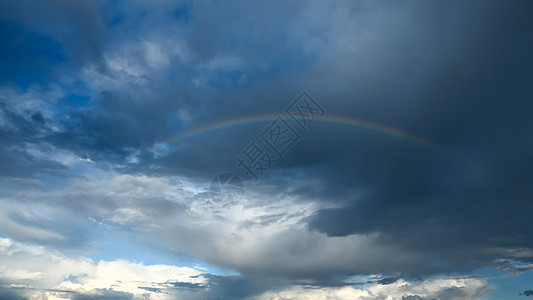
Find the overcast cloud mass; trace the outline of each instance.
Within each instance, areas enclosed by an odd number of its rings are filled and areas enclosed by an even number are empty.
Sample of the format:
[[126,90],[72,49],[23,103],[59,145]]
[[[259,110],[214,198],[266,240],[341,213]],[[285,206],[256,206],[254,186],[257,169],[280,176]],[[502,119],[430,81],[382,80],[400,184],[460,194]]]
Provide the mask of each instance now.
[[[9,0],[0,2],[0,280],[0,299],[464,299],[517,300],[533,295],[533,7],[532,1],[102,1],[49,1]],[[262,170],[248,171],[239,162],[253,146],[260,146]],[[235,174],[237,189],[212,190],[212,179],[223,173]],[[266,144],[276,128],[289,130],[277,140],[277,150]],[[299,106],[304,100],[313,107],[312,112]],[[303,119],[289,115],[303,108]]]

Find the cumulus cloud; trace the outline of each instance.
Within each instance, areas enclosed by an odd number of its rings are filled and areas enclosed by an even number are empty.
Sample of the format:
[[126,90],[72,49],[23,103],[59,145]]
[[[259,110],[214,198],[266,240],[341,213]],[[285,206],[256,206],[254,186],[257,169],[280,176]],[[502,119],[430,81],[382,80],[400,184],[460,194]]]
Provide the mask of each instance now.
[[214,299],[218,297],[256,299],[335,299],[410,299],[416,296],[405,296],[415,294],[422,299],[444,298],[449,299],[476,299],[485,295],[491,288],[485,279],[479,278],[466,279],[448,278],[432,278],[422,281],[406,281],[401,279],[393,283],[385,285],[377,281],[363,283],[349,282],[340,287],[325,287],[270,280],[259,277],[248,277],[207,274],[201,270],[194,268],[165,265],[149,265],[121,260],[96,262],[83,257],[72,257],[44,247],[21,244],[2,237],[0,241],[0,258],[2,265],[2,274],[0,282],[10,282],[1,286],[1,294],[25,299],[44,295],[50,299],[172,299],[179,297]]
[[419,282],[408,282],[403,280],[386,286],[378,284],[370,284],[359,286],[350,286],[335,288],[328,287],[324,288],[309,286],[297,286],[282,290],[275,294],[266,293],[257,298],[259,299],[349,299],[366,300],[389,299],[414,300],[429,299],[453,299],[457,300],[478,299],[485,296],[492,288],[484,279],[466,279],[440,278],[434,278]]
[[131,299],[135,296],[150,295],[151,299],[168,299],[168,295],[162,294],[157,288],[164,289],[172,284],[177,282],[202,285],[207,281],[201,276],[202,272],[193,268],[164,265],[148,265],[121,260],[111,261],[95,261],[82,257],[71,257],[59,252],[40,246],[34,246],[17,243],[10,239],[2,238],[0,242],[0,255],[2,273],[0,281],[9,283],[2,286],[4,290],[30,297],[41,295],[41,293],[53,299],[116,299]]

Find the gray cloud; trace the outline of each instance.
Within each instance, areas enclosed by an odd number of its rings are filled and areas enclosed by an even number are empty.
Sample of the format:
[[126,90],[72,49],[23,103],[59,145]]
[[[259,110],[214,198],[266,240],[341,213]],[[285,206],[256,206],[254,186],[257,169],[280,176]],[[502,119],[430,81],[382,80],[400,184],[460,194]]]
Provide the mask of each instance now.
[[52,1],[46,4],[35,4],[28,1],[7,1],[2,3],[2,13],[1,17],[4,21],[9,22],[22,24],[28,31],[50,36],[61,41],[64,49],[69,56],[74,62],[83,63],[91,62],[101,59],[101,55],[103,50],[103,46],[106,41],[106,35],[104,23],[100,13],[100,10],[96,3],[89,1],[82,1],[72,2],[59,0],[57,1]]
[[405,295],[407,296],[402,296],[402,300],[425,300],[419,296],[415,295]]
[[71,299],[80,300],[105,299],[108,300],[124,300],[133,299],[133,294],[129,293],[122,292],[111,290],[113,289],[97,289],[91,294],[75,294],[73,298]]
[[[215,174],[236,168],[234,157],[270,123],[255,123],[198,135],[165,145],[163,141],[224,120],[278,113],[304,88],[326,108],[328,116],[341,115],[392,127],[424,137],[431,146],[378,130],[324,122],[313,123],[312,130],[257,184],[247,190],[250,209],[268,203],[314,204],[315,213],[294,211],[294,206],[229,223],[233,216],[224,216],[205,227],[163,222],[179,216],[181,220],[196,220],[190,203],[208,195],[173,191],[183,196],[177,203],[136,176],[116,183],[116,187],[78,184],[49,201],[98,220],[129,226],[164,225],[155,235],[183,251],[215,264],[238,270],[246,275],[314,278],[383,272],[392,277],[417,277],[444,272],[465,272],[483,266],[495,266],[494,259],[515,259],[531,263],[532,153],[531,131],[533,26],[530,19],[531,2],[488,1],[428,3],[416,2],[344,2],[330,3],[294,1],[257,5],[203,1],[150,4],[140,2],[124,7],[111,3],[53,1],[43,7],[10,1],[0,4],[0,31],[7,41],[0,50],[6,61],[22,61],[0,72],[2,91],[0,98],[0,173],[6,186],[16,178],[66,177],[73,166],[51,154],[61,153],[94,162],[96,168],[139,176],[183,176],[195,182],[210,180]],[[240,298],[264,288],[240,277],[226,279],[229,286],[243,285]],[[298,220],[278,233],[260,231],[289,220]],[[125,190],[145,185],[153,194],[127,194]],[[23,235],[11,225],[4,231],[33,242],[33,235]],[[39,226],[15,214],[6,219],[30,226]],[[255,230],[263,234],[267,244],[245,233]],[[450,289],[442,294],[457,298],[461,291]],[[158,154],[151,150],[160,142],[165,150]],[[58,225],[47,223],[44,228],[61,232]],[[226,253],[229,240],[235,253]],[[221,293],[234,291],[220,287]]]
[[2,287],[0,287],[0,299],[5,300],[24,300],[28,298],[24,297],[16,292],[9,289],[6,289]]

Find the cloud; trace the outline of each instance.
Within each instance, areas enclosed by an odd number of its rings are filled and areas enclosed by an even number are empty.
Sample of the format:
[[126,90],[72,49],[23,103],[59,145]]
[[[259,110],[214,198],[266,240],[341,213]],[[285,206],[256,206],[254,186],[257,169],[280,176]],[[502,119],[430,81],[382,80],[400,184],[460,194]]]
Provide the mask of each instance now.
[[[178,177],[155,177],[108,174],[106,179],[86,178],[76,179],[62,189],[49,191],[39,189],[20,192],[4,197],[3,203],[6,216],[4,233],[15,239],[44,243],[60,248],[66,245],[81,250],[104,231],[117,225],[124,234],[132,234],[146,246],[154,247],[171,248],[211,264],[231,269],[250,276],[273,276],[291,278],[309,278],[322,280],[337,275],[344,275],[385,273],[392,276],[381,280],[379,284],[394,283],[400,273],[405,278],[434,274],[446,270],[452,270],[463,262],[455,260],[456,264],[449,267],[432,260],[439,257],[420,251],[403,251],[402,246],[384,242],[384,237],[377,233],[368,235],[356,234],[344,237],[330,236],[307,229],[306,220],[325,205],[318,199],[312,202],[290,191],[301,189],[296,184],[288,190],[273,191],[268,184],[259,184],[254,188],[248,188],[243,199],[235,205],[224,207],[210,205],[205,183],[193,181]],[[509,256],[523,259],[518,253],[504,249],[493,249],[478,266],[488,265],[510,272],[527,269],[527,265],[515,265],[510,262],[493,263],[489,258]],[[8,204],[13,198],[26,199],[26,204]],[[27,211],[22,215],[15,215],[16,211]],[[69,217],[74,213],[83,219]],[[265,189],[269,194],[263,194]]]
[[172,299],[176,297],[186,297],[192,299],[214,299],[222,297],[234,299],[288,299],[327,299],[381,299],[385,297],[399,298],[407,294],[416,294],[424,298],[477,299],[486,294],[491,288],[485,279],[479,278],[466,279],[450,278],[433,278],[422,281],[407,281],[400,279],[393,283],[384,285],[378,281],[362,283],[345,283],[345,286],[333,287],[300,284],[266,277],[209,274],[192,268],[167,265],[148,265],[121,260],[96,262],[82,257],[71,257],[59,252],[39,246],[24,245],[2,237],[0,241],[0,257],[2,269],[1,281],[11,283],[2,285],[0,291],[3,295],[23,299],[43,294],[52,299],[138,299],[145,297],[152,299]]
[[423,300],[423,298],[419,297],[421,296],[415,295],[407,295],[409,296],[405,295],[407,296],[402,296],[402,300]]
[[205,278],[201,277],[201,272],[192,268],[166,265],[147,265],[120,260],[110,261],[95,261],[82,257],[70,257],[60,252],[39,246],[27,245],[15,242],[10,239],[2,238],[0,242],[0,255],[2,274],[0,281],[10,283],[10,285],[3,285],[3,290],[10,293],[30,295],[44,293],[48,296],[54,296],[60,299],[74,297],[71,299],[94,299],[103,297],[107,299],[133,299],[133,295],[154,294],[152,299],[164,298],[158,290],[168,288],[167,282],[175,282],[188,283],[192,285],[205,283]]
[[[519,275],[529,269],[532,261],[531,200],[532,191],[531,95],[531,3],[488,1],[430,3],[290,1],[255,5],[233,2],[191,1],[133,2],[126,6],[116,3],[52,1],[46,5],[9,1],[0,4],[0,32],[6,41],[0,48],[3,68],[0,72],[0,228],[10,240],[80,253],[99,241],[98,231],[111,227],[126,235],[132,234],[149,247],[169,249],[239,273],[236,277],[206,276],[217,291],[245,298],[268,291],[277,283],[272,277],[288,280],[315,280],[325,284],[355,274],[384,274],[381,283],[363,292],[348,286],[316,288],[319,295],[381,297],[400,282],[450,273],[466,273],[485,266]],[[285,107],[304,88],[326,109],[329,120],[316,121],[310,131],[256,184],[246,178],[245,198],[234,207],[209,206],[208,182],[218,173],[239,169],[234,158],[270,124],[258,121],[257,116],[282,114]],[[447,283],[432,290],[389,291],[399,298],[475,298],[486,293],[486,285],[474,280],[455,286]],[[130,290],[115,291],[110,285],[96,284],[86,291],[98,296],[136,297],[142,293],[161,294],[163,287],[143,283]],[[173,282],[164,288],[201,296],[205,289],[193,282]],[[289,297],[308,296],[312,289],[280,285]],[[44,271],[18,271],[12,274],[34,280]],[[202,129],[244,118],[251,121],[209,130]],[[355,121],[350,124],[339,122],[339,116]],[[420,136],[429,142],[421,143],[410,136]],[[105,266],[87,261],[91,269]]]
[[[318,278],[338,274],[370,273],[385,270],[389,273],[413,271],[427,268],[423,256],[400,252],[399,248],[379,244],[379,235],[355,235],[348,237],[332,237],[307,230],[303,221],[321,206],[320,202],[308,202],[282,190],[275,193],[271,190],[268,198],[260,190],[248,189],[244,198],[236,205],[224,207],[210,206],[207,190],[198,182],[190,181],[184,178],[154,177],[106,174],[109,178],[103,179],[79,178],[63,188],[50,191],[39,189],[16,192],[3,198],[5,221],[4,233],[15,239],[48,244],[60,248],[67,246],[82,249],[110,226],[120,226],[122,231],[140,236],[145,244],[167,248],[171,247],[181,252],[215,265],[237,270],[243,274],[297,278]],[[27,199],[25,203],[11,204],[14,198]]]
[[386,299],[418,300],[423,299],[479,299],[485,295],[491,290],[491,286],[485,281],[480,279],[459,280],[451,278],[435,278],[420,282],[415,281],[409,282],[403,280],[389,285],[373,284],[369,284],[361,286],[349,286],[332,288],[328,287],[296,286],[280,290],[274,294],[271,291],[258,297],[258,299],[359,299],[357,300]]
[[[105,37],[105,27],[101,18],[97,4],[89,1],[81,1],[76,3],[72,3],[60,1],[52,1],[46,5],[33,5],[29,2],[7,1],[2,4],[2,19],[10,23],[17,23],[22,24],[25,30],[43,35],[51,36],[56,40],[61,41],[60,51],[64,49],[71,60],[80,63],[97,59],[101,54]],[[52,50],[49,48],[43,48],[47,50]]]

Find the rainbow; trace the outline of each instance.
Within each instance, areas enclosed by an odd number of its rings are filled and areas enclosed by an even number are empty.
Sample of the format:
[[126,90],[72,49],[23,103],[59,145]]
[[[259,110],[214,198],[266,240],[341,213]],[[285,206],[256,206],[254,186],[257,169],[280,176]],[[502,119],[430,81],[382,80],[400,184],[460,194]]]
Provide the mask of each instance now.
[[[367,130],[406,140],[425,147],[430,147],[451,159],[458,161],[471,168],[479,171],[492,177],[498,178],[507,188],[517,195],[525,199],[531,200],[532,196],[518,187],[493,174],[482,166],[470,161],[465,160],[437,147],[423,137],[408,132],[401,129],[360,119],[328,114],[310,121],[310,123],[325,123],[353,127]],[[253,116],[227,120],[222,121],[189,130],[175,136],[170,137],[157,143],[151,147],[139,152],[136,157],[140,158],[150,153],[155,153],[159,147],[183,142],[187,140],[211,133],[243,126],[272,122],[281,117],[283,120],[292,120],[290,117],[281,115],[262,115],[260,116]],[[310,129],[312,135],[312,126]]]
[[[293,120],[289,117],[280,115],[262,115],[258,116],[252,116],[226,120],[210,124],[200,127],[192,129],[177,135],[158,142],[154,145],[140,152],[137,156],[139,158],[150,153],[154,153],[160,147],[164,145],[170,145],[178,143],[207,134],[228,129],[244,126],[262,123],[272,122],[279,118],[287,120]],[[328,114],[310,121],[310,123],[326,123],[359,128],[372,131],[407,140],[423,146],[431,146],[430,142],[419,136],[394,127],[355,118],[350,118],[342,116],[330,115]]]

